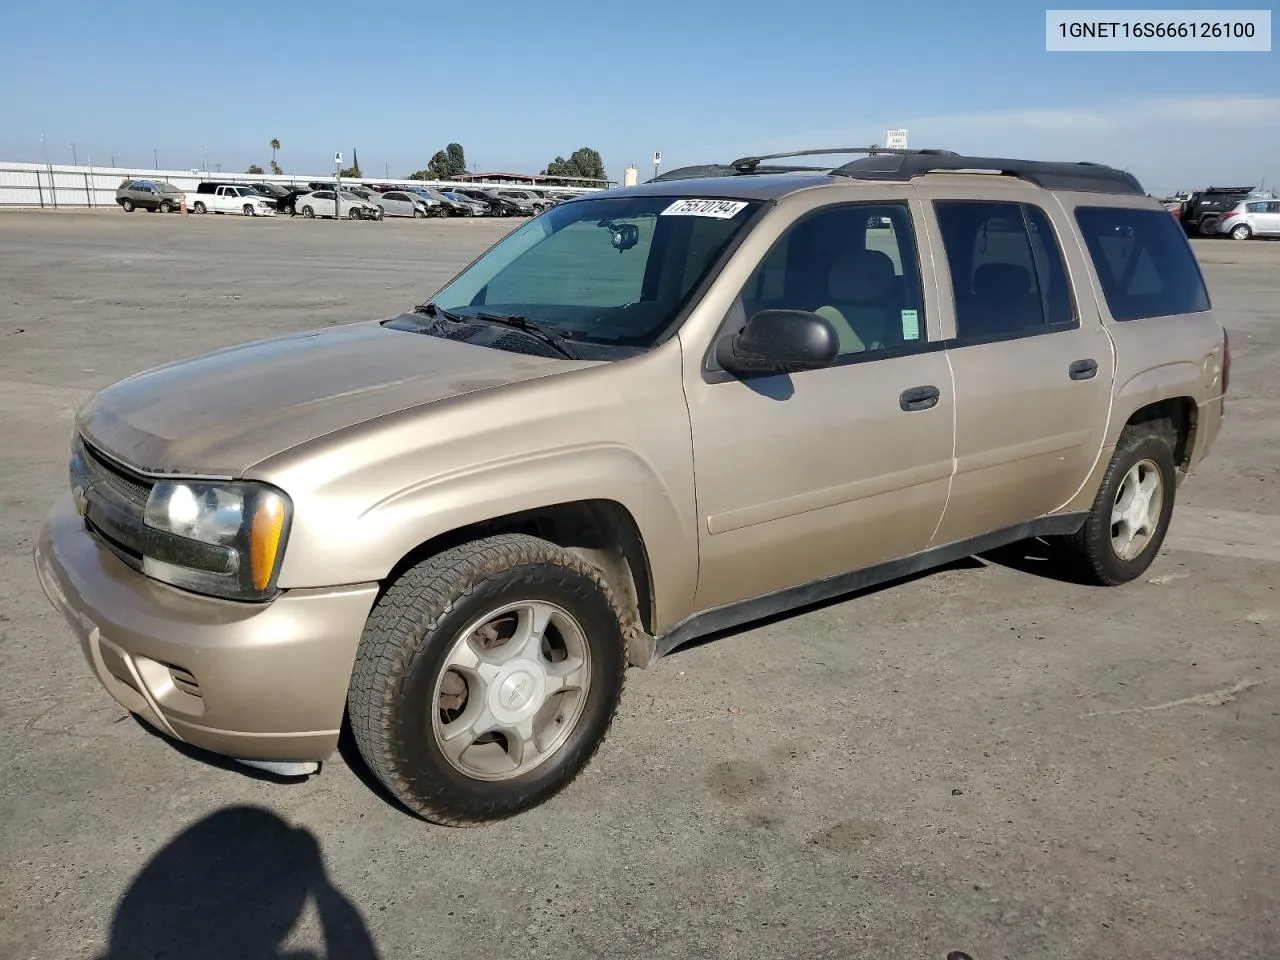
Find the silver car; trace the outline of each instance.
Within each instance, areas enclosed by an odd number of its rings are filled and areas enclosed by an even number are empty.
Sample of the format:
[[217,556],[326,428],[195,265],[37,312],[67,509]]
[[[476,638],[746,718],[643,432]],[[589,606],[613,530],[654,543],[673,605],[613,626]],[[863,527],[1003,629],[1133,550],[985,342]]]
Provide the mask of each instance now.
[[[424,218],[436,214],[426,197],[405,191],[394,190],[384,192],[376,196],[372,201],[382,208],[388,217]],[[438,207],[438,200],[434,204]]]
[[1215,233],[1228,235],[1234,240],[1245,240],[1255,237],[1280,236],[1280,200],[1270,199],[1243,200],[1231,210],[1223,214],[1216,223]]

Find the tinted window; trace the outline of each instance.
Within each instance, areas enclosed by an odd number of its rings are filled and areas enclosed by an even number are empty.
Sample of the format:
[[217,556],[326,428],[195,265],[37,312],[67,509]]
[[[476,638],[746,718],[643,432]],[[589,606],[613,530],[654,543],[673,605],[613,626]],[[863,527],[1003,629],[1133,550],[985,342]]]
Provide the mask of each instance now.
[[1209,299],[1199,267],[1185,234],[1176,222],[1163,211],[1140,209],[1098,207],[1078,207],[1075,215],[1096,270],[1112,317],[1121,321],[1200,312],[1209,310]]
[[842,358],[864,355],[877,351],[908,348],[926,339],[925,317],[912,219],[905,203],[855,204],[824,209],[797,222],[775,243],[746,284],[741,295],[744,319],[764,309],[796,309],[815,312],[829,320],[836,329]]
[[956,313],[957,337],[962,340],[982,340],[1040,332],[1075,324],[1070,288],[1061,252],[1050,222],[1040,207],[1007,202],[939,201],[935,205],[951,275]]
[[1265,211],[1266,204],[1262,202],[1251,202],[1245,205],[1246,210],[1251,213],[1260,213]]

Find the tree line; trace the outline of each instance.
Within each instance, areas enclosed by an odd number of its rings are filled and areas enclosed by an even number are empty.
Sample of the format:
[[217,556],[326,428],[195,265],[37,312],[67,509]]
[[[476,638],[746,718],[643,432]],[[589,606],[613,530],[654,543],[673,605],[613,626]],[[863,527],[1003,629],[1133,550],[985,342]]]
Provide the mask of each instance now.
[[[540,175],[556,177],[607,180],[604,163],[599,152],[592,148],[583,147],[576,150],[567,158],[558,155],[542,169]],[[423,181],[456,179],[469,171],[463,146],[455,142],[436,152],[429,161],[427,167],[409,174],[406,179]],[[282,143],[277,137],[270,140],[271,157],[270,166],[273,175],[282,175],[283,171],[276,159]],[[360,178],[362,174],[353,149],[352,166],[342,170],[340,175],[344,178]],[[246,172],[252,174],[264,174],[263,167],[253,163]]]

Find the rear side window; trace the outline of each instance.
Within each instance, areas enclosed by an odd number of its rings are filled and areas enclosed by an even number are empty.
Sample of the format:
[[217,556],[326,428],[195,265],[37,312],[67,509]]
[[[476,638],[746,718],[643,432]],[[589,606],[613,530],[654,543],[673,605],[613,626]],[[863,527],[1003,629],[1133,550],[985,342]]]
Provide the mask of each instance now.
[[1061,250],[1047,215],[1035,205],[992,201],[937,201],[935,207],[950,270],[955,301],[957,337],[961,342],[980,342],[1073,328],[1076,324],[1075,311]]
[[1162,210],[1085,206],[1076,208],[1075,216],[1099,278],[1112,317],[1118,322],[1202,312],[1210,309],[1209,298],[1199,266],[1181,227]]

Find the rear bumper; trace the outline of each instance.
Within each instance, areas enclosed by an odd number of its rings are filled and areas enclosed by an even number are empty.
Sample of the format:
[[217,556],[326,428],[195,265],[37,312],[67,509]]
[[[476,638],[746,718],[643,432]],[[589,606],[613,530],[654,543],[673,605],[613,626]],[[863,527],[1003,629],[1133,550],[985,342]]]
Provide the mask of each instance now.
[[117,702],[162,732],[193,745],[241,760],[300,762],[323,761],[336,750],[351,670],[363,626],[378,592],[375,584],[316,590],[293,590],[266,604],[246,604],[201,597],[155,582],[125,565],[88,533],[68,493],[53,507],[40,529],[35,548],[35,565],[45,595],[67,620],[98,680]]

